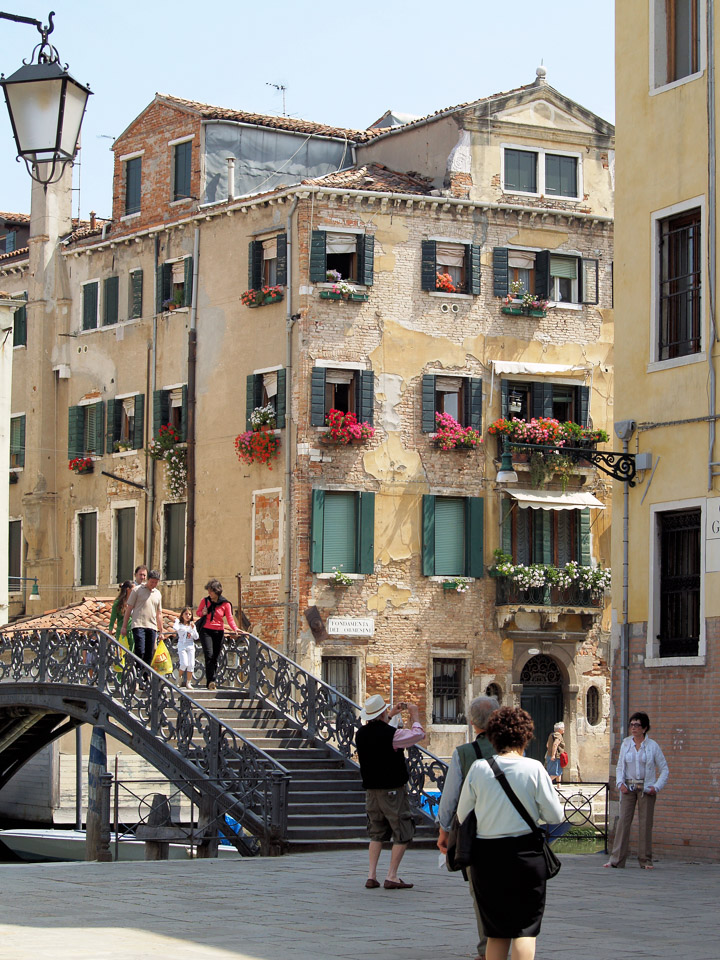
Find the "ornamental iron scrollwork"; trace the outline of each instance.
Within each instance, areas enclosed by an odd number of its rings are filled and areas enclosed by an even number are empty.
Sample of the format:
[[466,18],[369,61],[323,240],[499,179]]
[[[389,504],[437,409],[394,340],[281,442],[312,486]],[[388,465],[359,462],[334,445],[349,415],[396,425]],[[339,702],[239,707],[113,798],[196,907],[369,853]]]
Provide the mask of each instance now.
[[629,453],[608,451],[599,451],[590,445],[586,447],[577,447],[516,443],[512,441],[511,448],[524,452],[538,452],[556,454],[569,458],[576,463],[582,460],[590,462],[600,470],[614,479],[623,482],[628,482],[629,486],[635,486],[636,467],[634,455]]
[[537,654],[527,661],[521,672],[520,680],[521,684],[538,685],[562,685],[562,676],[558,665],[554,659],[544,654]]

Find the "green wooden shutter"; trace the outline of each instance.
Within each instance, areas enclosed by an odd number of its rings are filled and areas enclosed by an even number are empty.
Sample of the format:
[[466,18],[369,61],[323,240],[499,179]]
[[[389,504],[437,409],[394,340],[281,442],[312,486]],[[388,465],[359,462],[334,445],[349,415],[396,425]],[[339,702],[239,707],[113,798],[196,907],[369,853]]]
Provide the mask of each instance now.
[[251,430],[251,415],[254,409],[255,387],[255,374],[249,374],[246,379],[246,430]]
[[374,236],[366,235],[360,235],[357,242],[358,260],[358,283],[365,285],[373,285],[374,281],[374,250],[375,240]]
[[11,429],[10,433],[11,441],[10,450],[12,466],[19,467],[24,467],[25,462],[26,422],[26,415],[11,418]]
[[181,414],[180,437],[181,442],[187,441],[188,431],[188,388],[186,384],[181,387]]
[[97,282],[83,284],[83,330],[95,329],[97,326],[98,286]]
[[169,422],[169,391],[163,390],[155,390],[153,394],[153,438],[158,439],[160,427]]
[[435,407],[436,403],[435,396],[435,392],[436,377],[433,375],[423,375],[422,380],[422,432],[427,433],[436,432]]
[[457,497],[436,497],[435,504],[435,571],[436,575],[457,576],[466,575],[466,532],[465,499]]
[[277,236],[276,284],[280,286],[287,286],[287,233],[282,233]]
[[324,426],[326,414],[325,407],[325,394],[326,372],[325,368],[317,367],[312,368],[311,389],[311,426]]
[[8,253],[13,252],[16,248],[16,231],[8,231],[4,237],[5,244],[4,245],[4,253]]
[[478,378],[466,378],[463,382],[463,387],[464,395],[463,399],[464,413],[464,426],[468,426],[482,433],[482,379]]
[[145,399],[144,394],[137,394],[134,398],[134,410],[133,433],[132,441],[133,449],[142,449],[144,442],[144,403]]
[[358,494],[350,492],[326,492],[324,500],[323,549],[322,572],[330,572],[334,569],[340,569],[345,573],[358,573]]
[[109,455],[114,452],[114,445],[119,436],[122,408],[122,401],[110,398],[107,402],[107,420],[106,443],[106,451]]
[[477,244],[470,244],[465,247],[466,292],[473,295],[478,295],[481,291],[481,247]]
[[436,242],[431,240],[423,240],[421,245],[422,249],[421,270],[421,289],[426,290],[435,290],[437,273],[436,264]]
[[158,266],[156,273],[156,312],[159,313],[163,311],[163,303],[168,300],[172,299],[172,264],[166,263]]
[[359,371],[359,375],[357,378],[359,397],[359,405],[360,415],[358,419],[373,424],[374,422],[374,371]]
[[97,456],[103,455],[105,434],[104,415],[104,402],[100,401],[90,406],[94,409],[94,437],[90,438],[92,442],[92,447],[90,452]]
[[484,498],[470,497],[466,499],[466,572],[469,577],[482,577],[484,570],[484,544],[483,540],[484,512]]
[[435,575],[435,495],[423,495],[422,502],[422,572],[425,577]]
[[103,325],[109,325],[116,324],[118,320],[119,282],[118,275],[105,278],[103,286]]
[[130,275],[130,319],[137,319],[142,317],[143,285],[143,270],[135,270]]
[[493,295],[496,297],[504,297],[508,295],[509,291],[509,281],[508,248],[498,247],[493,248]]
[[68,459],[72,460],[84,454],[84,410],[81,406],[69,407],[68,414]]
[[501,548],[503,553],[507,555],[512,555],[512,512],[515,501],[507,497],[503,497],[501,501],[502,520],[501,527]]
[[312,498],[311,532],[310,555],[310,568],[313,573],[322,572],[324,512],[325,491],[322,490],[312,489]]
[[537,418],[541,417],[552,418],[553,414],[553,384],[546,382],[536,382],[531,384],[531,401],[532,417]]
[[361,492],[358,497],[358,509],[359,513],[358,524],[358,554],[357,571],[362,574],[374,574],[374,529],[375,507],[375,494],[371,492]]
[[580,564],[584,566],[591,566],[591,541],[590,530],[591,524],[589,507],[578,511],[578,538],[579,542],[578,555]]
[[277,370],[276,419],[276,426],[279,430],[285,428],[286,424],[287,396],[286,395],[287,386],[286,369]]
[[586,386],[579,386],[577,389],[578,405],[578,423],[584,427],[588,426],[589,418],[590,388]]
[[506,379],[502,379],[501,384],[501,414],[502,418],[507,418],[509,411],[509,394],[510,390],[509,381]]
[[259,289],[263,284],[263,247],[261,241],[250,241],[248,245],[248,283],[250,289]]
[[309,278],[311,283],[322,282],[326,281],[327,266],[326,265],[326,235],[325,231],[312,231],[310,255]]
[[579,274],[579,301],[586,304],[595,305],[599,304],[599,260],[583,258],[581,260]]
[[540,299],[549,299],[550,295],[550,251],[546,250],[541,250],[536,254],[535,265],[535,296]]
[[[13,346],[27,346],[27,306],[18,307],[14,312],[13,341]],[[14,299],[23,299],[27,301],[27,292],[20,294],[14,295]]]
[[184,261],[184,280],[183,303],[184,307],[190,307],[192,303],[193,279],[193,257],[187,257]]
[[547,564],[551,564],[553,559],[552,542],[552,512],[540,509],[533,511],[533,562]]

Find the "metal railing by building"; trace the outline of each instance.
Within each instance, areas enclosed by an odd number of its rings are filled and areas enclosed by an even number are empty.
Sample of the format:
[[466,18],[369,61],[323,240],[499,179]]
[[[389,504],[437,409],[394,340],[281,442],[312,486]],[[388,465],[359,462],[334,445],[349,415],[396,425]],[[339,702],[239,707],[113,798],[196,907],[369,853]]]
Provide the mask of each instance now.
[[574,584],[567,587],[561,587],[544,585],[533,587],[524,587],[516,581],[506,577],[496,577],[496,605],[523,604],[535,606],[586,607],[594,610],[602,608],[605,594],[601,591],[595,591]]

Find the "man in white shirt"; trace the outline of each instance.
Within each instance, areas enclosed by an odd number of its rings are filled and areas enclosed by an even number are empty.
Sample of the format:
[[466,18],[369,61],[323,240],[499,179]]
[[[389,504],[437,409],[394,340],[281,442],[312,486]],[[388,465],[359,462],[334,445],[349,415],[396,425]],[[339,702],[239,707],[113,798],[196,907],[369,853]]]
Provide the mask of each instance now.
[[630,717],[629,726],[630,736],[622,741],[616,771],[616,785],[621,795],[621,806],[612,853],[605,867],[624,868],[628,850],[631,826],[636,806],[638,810],[638,860],[642,869],[655,869],[652,860],[652,829],[656,796],[667,781],[669,772],[666,760],[658,744],[647,736],[650,726],[648,715],[643,712],[636,712]]

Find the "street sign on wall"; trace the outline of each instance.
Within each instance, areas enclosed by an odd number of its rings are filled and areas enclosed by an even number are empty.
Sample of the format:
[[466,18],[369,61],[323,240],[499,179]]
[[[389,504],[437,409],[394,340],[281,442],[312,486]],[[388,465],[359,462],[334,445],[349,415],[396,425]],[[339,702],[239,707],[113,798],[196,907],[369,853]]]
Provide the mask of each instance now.
[[329,617],[327,621],[327,633],[332,636],[353,636],[370,637],[374,636],[374,624],[375,622],[373,618],[359,618]]

